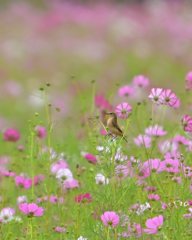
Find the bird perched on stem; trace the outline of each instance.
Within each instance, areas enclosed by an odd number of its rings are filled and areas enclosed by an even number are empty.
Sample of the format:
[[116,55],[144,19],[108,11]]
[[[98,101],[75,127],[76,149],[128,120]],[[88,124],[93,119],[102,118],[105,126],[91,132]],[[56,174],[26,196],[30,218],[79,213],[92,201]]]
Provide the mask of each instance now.
[[109,115],[109,119],[107,121],[107,126],[110,131],[114,134],[118,136],[119,136],[123,137],[123,138],[127,143],[127,141],[123,136],[123,132],[122,131],[118,125],[117,121],[117,117],[116,113],[112,112],[108,113],[104,113],[108,115]]

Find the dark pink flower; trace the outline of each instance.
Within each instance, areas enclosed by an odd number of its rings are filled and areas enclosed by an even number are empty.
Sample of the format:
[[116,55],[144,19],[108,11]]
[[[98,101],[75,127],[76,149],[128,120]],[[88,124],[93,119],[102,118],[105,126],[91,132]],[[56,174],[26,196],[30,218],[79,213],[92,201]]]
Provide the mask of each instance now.
[[192,120],[191,116],[187,115],[182,119],[182,125],[184,129],[184,131],[192,132]]
[[26,204],[28,203],[24,203],[20,205],[19,204],[19,208],[23,213],[29,217],[31,217],[42,216],[43,214],[44,209],[42,207],[38,207],[35,203]]
[[161,95],[162,97],[162,101],[161,103],[166,105],[173,106],[178,100],[178,99],[175,94],[176,93],[171,93],[171,89],[166,89],[168,90],[164,90]]
[[142,75],[137,75],[139,76],[135,76],[133,79],[133,85],[137,87],[141,87],[146,88],[149,84],[149,79]]
[[163,127],[162,126],[158,126],[156,123],[154,126],[149,126],[151,127],[146,128],[145,132],[147,135],[158,136],[163,136],[167,134],[167,131],[163,131]]
[[108,225],[112,227],[116,227],[116,226],[119,222],[119,216],[114,212],[110,212],[109,211],[105,212],[105,213],[101,215],[101,219],[106,227],[107,225],[108,227]]
[[94,156],[90,153],[88,153],[87,155],[86,153],[85,159],[89,161],[88,162],[92,164],[96,164],[98,162],[96,156]]
[[190,206],[192,206],[192,201],[190,200],[188,200]]
[[75,201],[79,203],[84,203],[88,202],[88,203],[92,202],[92,198],[90,194],[88,193],[87,193],[84,195],[81,194],[77,197],[75,197]]
[[152,88],[150,92],[150,96],[149,94],[148,98],[157,105],[162,104],[163,98],[162,100],[162,95],[163,89],[161,88]]
[[124,102],[120,104],[116,107],[115,113],[116,111],[117,116],[124,119],[124,118],[128,118],[130,113],[132,112],[132,107],[126,102]]
[[40,126],[36,126],[35,129],[37,137],[42,138],[44,138],[46,135],[46,131],[44,127]]
[[44,175],[40,174],[40,175],[34,177],[34,185],[36,185],[43,181],[46,177]]
[[148,234],[157,234],[163,224],[163,216],[161,215],[157,216],[159,217],[155,217],[151,219],[148,219],[146,222],[146,226],[149,228],[151,229],[144,229],[145,232],[148,232]]
[[18,141],[20,137],[20,134],[17,129],[13,128],[9,128],[11,129],[7,129],[4,133],[4,139],[5,141],[14,142]]
[[135,92],[134,88],[129,86],[125,86],[120,88],[119,87],[118,94],[120,97],[127,97],[133,95]]
[[14,177],[16,174],[14,172],[6,171],[2,171],[1,174],[7,177]]
[[150,137],[146,135],[141,135],[141,134],[136,138],[134,138],[134,141],[136,145],[140,147],[145,146],[145,148],[150,148],[151,144],[151,138]]
[[159,195],[149,194],[148,197],[148,199],[157,201],[161,198],[160,197]]
[[27,189],[31,187],[32,183],[32,180],[30,179],[26,179],[22,176],[16,176],[15,178],[15,182],[16,186],[17,186],[23,189]]
[[190,71],[186,76],[185,78],[186,80],[185,88],[188,89],[192,89],[192,71]]
[[66,231],[66,229],[61,227],[56,226],[58,227],[55,228],[55,232],[59,232],[62,233]]

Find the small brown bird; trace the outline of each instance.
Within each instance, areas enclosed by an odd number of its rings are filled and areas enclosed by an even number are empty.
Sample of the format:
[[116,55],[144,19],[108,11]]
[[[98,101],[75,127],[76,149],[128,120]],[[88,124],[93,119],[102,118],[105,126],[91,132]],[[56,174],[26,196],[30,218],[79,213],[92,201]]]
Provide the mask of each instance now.
[[[108,115],[109,115],[109,119],[107,121],[107,126],[110,131],[114,134],[118,136],[122,136],[121,137],[123,136],[123,132],[122,131],[118,125],[117,121],[117,117],[116,113],[112,112],[108,113],[104,113]],[[128,141],[123,137],[126,142]]]

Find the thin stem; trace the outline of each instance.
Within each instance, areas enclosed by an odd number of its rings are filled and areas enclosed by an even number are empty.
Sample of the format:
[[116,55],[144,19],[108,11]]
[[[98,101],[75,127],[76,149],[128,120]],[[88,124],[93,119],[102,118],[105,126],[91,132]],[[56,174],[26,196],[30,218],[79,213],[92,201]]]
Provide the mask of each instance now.
[[92,81],[93,86],[92,95],[92,103],[91,112],[93,115],[95,103],[95,81]]
[[32,199],[34,199],[34,167],[33,163],[34,157],[33,155],[34,151],[34,133],[32,130],[31,135],[31,144],[30,155],[31,163],[31,167],[32,181],[33,181],[32,184]]
[[30,220],[31,218],[31,224],[30,229],[31,239],[33,240],[33,221],[31,216]]
[[107,227],[107,240],[111,239],[109,237],[109,224]]

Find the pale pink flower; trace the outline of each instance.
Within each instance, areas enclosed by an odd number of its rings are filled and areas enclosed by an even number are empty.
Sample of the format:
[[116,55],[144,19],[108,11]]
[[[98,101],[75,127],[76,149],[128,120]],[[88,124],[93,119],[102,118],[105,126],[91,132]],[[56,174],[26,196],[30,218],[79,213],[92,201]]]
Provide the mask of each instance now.
[[88,160],[88,162],[92,164],[96,164],[98,162],[96,156],[95,156],[90,153],[88,153],[85,157],[86,160]]
[[7,129],[4,133],[4,139],[5,141],[14,142],[18,141],[20,137],[20,134],[18,130],[14,128],[9,128],[11,129]]
[[156,187],[150,186],[146,186],[148,187],[143,188],[143,191],[154,192],[156,191]]
[[146,222],[146,226],[149,228],[151,229],[144,229],[145,232],[148,232],[148,234],[157,234],[163,224],[163,216],[161,215],[157,216],[159,217],[155,217],[151,219],[148,219]]
[[51,163],[50,170],[52,174],[57,174],[57,172],[61,169],[63,169],[68,168],[68,164],[63,160],[61,159],[57,161],[52,164]]
[[139,76],[135,76],[133,79],[133,85],[137,87],[141,87],[146,88],[149,84],[149,79],[142,75],[137,75]]
[[131,177],[134,177],[136,173],[137,180],[138,179],[142,179],[146,178],[150,176],[150,172],[149,169],[148,164],[146,161],[145,163],[141,165],[140,163],[139,169],[133,170],[135,169],[131,169],[130,174]]
[[65,180],[64,185],[63,189],[65,190],[66,189],[78,188],[79,186],[78,180],[74,179],[71,181],[66,181]]
[[[117,152],[115,156],[115,159],[114,159],[116,163],[123,162],[127,160],[127,155],[123,155],[121,152]],[[112,158],[111,159],[112,161]]]
[[160,159],[149,159],[149,160],[145,162],[146,166],[148,167],[151,172],[158,173],[162,172],[164,168],[162,168],[162,164],[160,163],[162,163]]
[[88,202],[88,203],[92,202],[92,196],[88,193],[87,193],[83,195],[81,194],[80,193],[78,197],[75,197],[75,202],[81,203],[85,203]]
[[14,218],[15,210],[11,208],[7,207],[8,208],[3,208],[0,213],[0,222],[6,223],[12,221]]
[[163,89],[161,88],[152,88],[150,92],[150,96],[149,94],[148,98],[157,105],[161,104],[162,102],[162,95]]
[[171,93],[171,89],[166,89],[168,90],[164,90],[161,95],[162,97],[162,101],[161,103],[166,105],[173,106],[178,100],[178,99],[175,94],[176,93]]
[[181,184],[182,180],[182,178],[180,177],[173,177],[171,180],[174,182],[176,182],[180,184]]
[[118,165],[115,169],[115,174],[119,180],[123,180],[129,173],[129,170],[127,166],[123,165]]
[[24,147],[20,145],[20,146],[17,147],[20,152],[21,150],[21,153],[24,149]]
[[59,184],[65,184],[65,182],[69,182],[73,181],[73,175],[70,169],[64,168],[66,169],[59,169],[59,170],[56,175],[56,179],[58,179]]
[[145,146],[145,148],[150,148],[151,146],[151,138],[150,137],[146,135],[141,135],[141,134],[136,138],[134,138],[134,141],[137,146],[141,147]]
[[58,226],[55,228],[55,232],[60,232],[61,233],[66,232],[66,229]]
[[42,181],[47,177],[41,174],[39,175],[34,177],[34,179],[33,184],[36,185],[42,182]]
[[58,199],[57,196],[55,196],[51,195],[49,198],[49,202],[54,203],[54,204],[57,203]]
[[100,108],[100,107],[105,100],[104,94],[99,94],[101,95],[95,95],[95,103],[96,107]]
[[22,176],[16,176],[15,178],[15,182],[16,186],[17,186],[23,189],[27,189],[31,187],[32,183],[32,180],[30,179],[26,179]]
[[122,236],[125,238],[131,237],[135,238],[139,238],[141,235],[143,231],[143,230],[140,224],[134,223],[136,222],[132,223],[128,222],[128,227],[127,232],[122,232]]
[[176,143],[184,145],[188,145],[190,140],[185,138],[184,136],[177,135],[177,136],[173,138],[175,139],[173,139]]
[[109,178],[107,178],[102,174],[98,173],[100,174],[98,174],[95,176],[96,184],[105,185],[105,184],[109,184]]
[[40,126],[36,126],[35,129],[37,137],[42,138],[44,138],[46,135],[46,129],[44,127]]
[[116,227],[116,226],[119,222],[119,216],[114,212],[110,212],[109,211],[105,212],[105,213],[101,215],[101,219],[106,227],[107,225],[108,227],[108,225],[112,227]]
[[163,211],[164,210],[168,208],[167,204],[166,204],[162,202],[161,203]]
[[158,146],[161,153],[165,154],[165,153],[169,152],[173,153],[171,152],[176,152],[178,148],[178,144],[172,140],[170,140],[166,139],[168,140],[158,142]]
[[190,71],[186,76],[185,78],[186,80],[185,88],[188,89],[192,89],[192,71]]
[[149,201],[150,200],[158,201],[160,198],[160,196],[159,195],[149,194],[148,197]]
[[162,126],[158,126],[156,123],[154,126],[149,126],[151,127],[146,128],[145,133],[149,135],[156,136],[163,136],[167,134],[167,131],[163,131],[163,127]]
[[130,113],[132,112],[132,108],[128,103],[124,102],[120,104],[116,107],[115,113],[116,111],[117,116],[124,119],[124,118],[128,118]]
[[27,196],[19,196],[17,199],[17,204],[19,205],[23,203],[27,203],[28,201],[28,200]]
[[192,132],[192,120],[191,116],[187,115],[182,119],[182,124],[184,131],[191,132]]
[[119,87],[118,94],[120,97],[127,97],[133,95],[134,95],[135,91],[133,87],[128,86],[124,86],[120,88]]
[[38,207],[35,203],[26,204],[28,203],[24,203],[20,205],[19,204],[19,208],[23,213],[29,217],[31,217],[42,216],[43,214],[44,209],[42,207]]
[[160,170],[164,170],[172,174],[174,174],[180,171],[179,167],[180,163],[179,162],[177,158],[177,160],[169,159],[165,159],[165,160],[161,162],[161,165]]
[[189,208],[190,213],[188,214],[184,214],[183,217],[186,218],[192,218],[192,208]]

